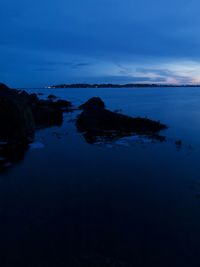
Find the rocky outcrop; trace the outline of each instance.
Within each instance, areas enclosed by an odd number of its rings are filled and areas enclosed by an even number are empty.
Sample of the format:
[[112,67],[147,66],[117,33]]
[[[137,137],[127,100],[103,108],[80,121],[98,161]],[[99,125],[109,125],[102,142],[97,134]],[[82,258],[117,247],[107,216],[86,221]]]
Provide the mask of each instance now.
[[36,125],[37,128],[46,127],[56,125],[61,125],[63,121],[63,112],[67,112],[70,110],[71,106],[71,102],[64,100],[59,100],[55,101],[49,100],[38,100],[40,101],[35,101],[32,105],[32,110]]
[[71,102],[64,100],[60,100],[62,99],[58,100],[52,103],[53,107],[62,109],[63,111],[67,111],[69,110],[70,112],[70,109],[72,106]]
[[54,108],[56,107],[37,105],[36,105],[32,107],[32,111],[34,118],[36,126],[36,128],[42,128],[57,125],[61,125],[63,121],[63,112],[59,109]]
[[21,91],[10,89],[5,85],[0,83],[0,170],[10,162],[15,162],[23,157],[23,155],[29,143],[33,140],[35,131],[38,127],[39,128],[62,124],[63,118],[63,111],[68,111],[69,107],[71,107],[71,103],[67,101],[63,100],[59,100],[55,101],[51,100],[40,100],[36,94],[29,94],[25,91]]
[[[81,105],[83,111],[78,117],[76,124],[79,131],[84,133],[85,139],[90,141],[95,140],[97,136],[103,136],[110,139],[118,137],[127,136],[125,135],[135,134],[151,136],[158,136],[158,132],[162,130],[167,128],[167,126],[163,124],[158,121],[151,120],[147,118],[134,117],[135,118],[105,109],[105,105],[101,99],[97,101],[96,105],[92,98],[85,103],[86,104]],[[102,103],[99,106],[98,103]]]
[[30,140],[34,134],[35,128],[38,128],[61,124],[63,119],[63,112],[69,110],[72,106],[70,102],[65,100],[59,100],[55,101],[51,100],[40,100],[36,94],[29,94],[25,91],[19,91],[10,89],[5,85],[0,83],[0,128],[1,126],[0,137],[1,139],[5,139],[24,142]]
[[105,108],[105,105],[101,98],[97,97],[93,97],[79,107],[79,109],[88,109],[101,108]]
[[51,94],[49,96],[48,94],[48,99],[49,99],[53,100],[57,98],[55,95]]
[[31,108],[25,100],[24,98],[19,95],[17,90],[13,90],[9,89],[6,85],[0,83],[0,173],[8,166],[12,163],[18,161],[22,159],[27,148],[29,143],[33,140],[35,129],[35,122],[33,114]]
[[58,100],[56,101],[52,100],[57,98],[53,96],[55,95],[50,95],[47,100],[40,100],[36,94],[29,94],[25,91],[21,91],[19,94],[24,100],[31,108],[35,122],[36,126],[36,128],[41,128],[55,125],[59,125],[62,124],[63,118],[63,112],[67,112],[72,109],[70,108],[72,107],[71,102],[64,100]]
[[16,90],[11,90],[6,86],[0,83],[0,138],[6,140],[21,143],[29,142],[33,137],[35,128],[35,124],[34,119],[31,108],[24,99],[19,96]]

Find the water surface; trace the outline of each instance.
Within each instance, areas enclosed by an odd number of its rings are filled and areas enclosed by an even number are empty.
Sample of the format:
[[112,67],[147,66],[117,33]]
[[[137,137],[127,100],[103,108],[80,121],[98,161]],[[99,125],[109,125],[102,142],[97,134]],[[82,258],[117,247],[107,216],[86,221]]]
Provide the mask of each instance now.
[[[127,89],[30,89],[29,92],[42,92],[45,99],[50,93],[69,100],[77,106],[93,96],[101,96],[110,110],[120,110],[126,114],[134,116],[145,116],[168,124],[169,128],[161,133],[167,137],[167,142],[146,142],[142,140],[117,142],[113,144],[104,144],[92,145],[87,143],[81,134],[77,132],[74,121],[78,113],[65,114],[65,119],[62,127],[54,127],[38,131],[36,135],[35,142],[26,153],[22,161],[8,169],[0,178],[0,244],[1,254],[0,263],[2,267],[9,266],[114,266],[199,266],[200,240],[200,106],[200,88],[141,88]],[[182,146],[178,147],[174,144],[177,139],[182,139]]]

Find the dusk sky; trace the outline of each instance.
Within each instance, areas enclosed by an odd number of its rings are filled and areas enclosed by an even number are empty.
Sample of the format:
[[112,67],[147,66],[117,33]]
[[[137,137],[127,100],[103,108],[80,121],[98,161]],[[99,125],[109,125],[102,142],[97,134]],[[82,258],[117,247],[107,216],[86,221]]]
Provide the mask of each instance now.
[[200,0],[86,0],[0,0],[0,57],[1,61],[0,68],[0,81],[14,87],[27,87],[44,86],[61,83],[88,82],[95,82],[100,83],[104,82],[121,83],[139,82],[152,83],[200,83],[200,18],[199,14],[200,6]]

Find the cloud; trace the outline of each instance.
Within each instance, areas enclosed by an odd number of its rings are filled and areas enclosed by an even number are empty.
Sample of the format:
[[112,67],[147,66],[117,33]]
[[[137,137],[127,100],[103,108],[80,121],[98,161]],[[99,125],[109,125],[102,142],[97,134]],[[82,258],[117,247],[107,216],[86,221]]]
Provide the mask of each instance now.
[[[75,76],[77,81],[87,77],[93,80],[95,76],[97,81],[106,77],[112,79],[121,81],[126,79],[158,81],[196,82],[199,80],[200,44],[199,26],[200,20],[198,12],[200,5],[199,0],[170,0],[166,1],[162,0],[94,0],[58,0],[29,1],[25,0],[1,0],[0,5],[0,48],[1,63],[0,68],[0,79],[4,79],[8,82],[31,85],[35,81],[39,84],[43,84],[52,80],[47,76],[53,73],[55,82],[60,83],[60,80],[73,80]],[[36,80],[33,71],[42,72]],[[20,73],[26,73],[26,80]],[[183,63],[186,69],[182,70]]]

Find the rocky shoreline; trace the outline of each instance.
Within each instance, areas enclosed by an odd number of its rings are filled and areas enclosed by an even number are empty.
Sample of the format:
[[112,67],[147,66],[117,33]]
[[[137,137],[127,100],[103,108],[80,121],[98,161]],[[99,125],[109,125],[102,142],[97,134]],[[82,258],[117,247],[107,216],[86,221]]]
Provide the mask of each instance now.
[[0,170],[4,169],[8,164],[21,160],[28,146],[28,144],[34,140],[35,131],[40,128],[42,128],[57,125],[61,125],[63,121],[63,112],[67,112],[71,110],[72,106],[69,101],[61,100],[57,100],[55,101],[50,99],[46,100],[40,100],[36,94],[29,94],[25,91],[21,91],[8,88],[5,84],[0,84],[0,153]]
[[[34,139],[35,131],[42,128],[62,125],[64,112],[70,112],[75,109],[70,101],[62,100],[53,95],[49,95],[48,99],[44,100],[39,99],[38,94],[29,94],[25,91],[17,90],[8,88],[6,85],[0,83],[0,171],[9,164],[22,159],[28,146]],[[82,133],[85,139],[89,143],[94,143],[100,137],[110,140],[115,140],[125,136],[129,136],[134,134],[143,135],[156,139],[160,141],[164,141],[164,137],[160,136],[159,132],[167,128],[167,126],[157,121],[151,120],[147,118],[135,118],[116,112],[111,111],[107,109],[103,100],[98,97],[93,97],[79,107],[81,111],[76,120],[76,126],[78,131]]]

